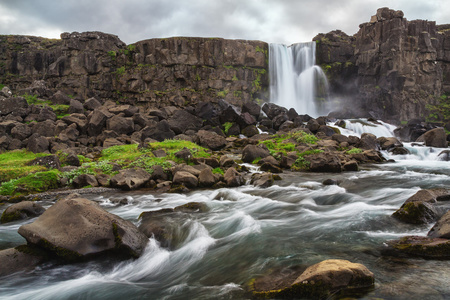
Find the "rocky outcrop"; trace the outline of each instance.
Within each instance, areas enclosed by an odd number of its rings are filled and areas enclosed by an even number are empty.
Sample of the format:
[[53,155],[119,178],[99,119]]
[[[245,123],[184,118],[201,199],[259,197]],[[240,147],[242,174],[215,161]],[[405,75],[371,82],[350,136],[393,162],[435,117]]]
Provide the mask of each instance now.
[[[85,99],[93,97],[100,99],[113,99],[122,103],[141,104],[147,107],[164,107],[170,105],[182,107],[188,104],[196,104],[202,101],[215,102],[220,99],[239,105],[257,98],[267,99],[268,76],[267,71],[268,47],[267,43],[257,41],[229,40],[218,38],[193,38],[181,37],[145,40],[127,46],[117,36],[98,32],[62,33],[60,41],[28,36],[0,36],[0,64],[5,67],[0,68],[0,81],[21,94],[36,94],[40,96],[50,96],[59,90],[65,95],[71,95],[76,99]],[[52,98],[53,103],[64,104],[73,104],[70,109],[80,111],[84,108],[66,96]],[[38,84],[38,80],[43,80],[44,84]]]
[[350,110],[361,109],[354,114],[360,116],[368,113],[373,117],[386,120],[398,124],[402,121],[408,121],[412,119],[418,119],[442,120],[448,117],[439,106],[446,103],[447,99],[444,94],[450,91],[450,83],[448,75],[450,71],[449,46],[450,33],[447,26],[440,26],[432,21],[419,20],[409,21],[405,18],[402,11],[395,11],[388,8],[380,8],[369,22],[361,24],[358,33],[351,37],[340,31],[333,31],[327,34],[320,34],[314,38],[317,44],[317,61],[325,71],[330,79],[332,89],[332,93],[339,95],[343,93],[359,100],[347,102],[347,106]]

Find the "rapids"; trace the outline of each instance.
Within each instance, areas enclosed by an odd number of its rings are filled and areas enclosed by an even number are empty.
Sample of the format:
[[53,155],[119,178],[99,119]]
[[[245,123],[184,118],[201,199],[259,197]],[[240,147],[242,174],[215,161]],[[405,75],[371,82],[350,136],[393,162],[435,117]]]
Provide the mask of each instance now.
[[[0,299],[243,299],[247,299],[246,286],[251,279],[278,268],[287,268],[298,265],[308,266],[326,259],[336,258],[364,264],[375,274],[376,284],[375,289],[360,299],[450,299],[450,261],[425,260],[418,258],[400,258],[381,255],[386,241],[408,235],[426,235],[432,224],[419,226],[400,223],[390,216],[409,197],[422,188],[448,187],[450,183],[450,162],[437,161],[436,156],[441,149],[406,145],[412,154],[400,156],[384,155],[397,161],[378,165],[365,165],[361,171],[336,174],[289,172],[282,173],[283,180],[269,188],[263,189],[248,185],[236,188],[226,188],[215,190],[200,190],[184,194],[154,194],[142,191],[114,194],[92,195],[87,198],[98,202],[107,210],[137,224],[141,212],[169,208],[194,201],[206,203],[210,211],[202,213],[179,213],[176,219],[179,240],[173,248],[162,248],[155,239],[150,239],[144,254],[140,259],[118,262],[107,258],[86,263],[63,265],[50,262],[30,271],[13,274],[0,281]],[[16,246],[26,242],[17,232],[18,227],[33,220],[0,225],[0,250]],[[321,182],[328,177],[341,181],[339,186],[324,186]],[[117,207],[110,199],[127,197],[129,204]],[[442,212],[450,208],[450,203],[443,202],[437,206]],[[51,206],[51,202],[43,202],[46,207]]]

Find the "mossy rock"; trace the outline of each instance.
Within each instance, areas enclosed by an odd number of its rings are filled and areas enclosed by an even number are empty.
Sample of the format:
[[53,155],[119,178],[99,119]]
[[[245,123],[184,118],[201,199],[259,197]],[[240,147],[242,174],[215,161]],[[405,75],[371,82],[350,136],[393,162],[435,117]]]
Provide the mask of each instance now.
[[389,247],[399,253],[400,253],[412,256],[417,256],[426,258],[439,259],[450,259],[450,240],[441,238],[434,238],[418,236],[407,236],[398,240],[390,241],[387,243]]
[[[259,279],[253,280],[249,283],[250,290],[254,297],[260,298],[271,299],[275,298],[280,299],[328,299],[337,295],[340,297],[347,296],[360,296],[374,287],[374,275],[365,266],[344,260],[336,260],[332,259],[323,261],[307,268],[301,275],[296,278],[291,274],[286,275],[286,278],[271,275],[269,280],[273,286],[262,284]],[[264,279],[267,283],[267,278]]]
[[396,212],[394,212],[392,216],[401,221],[406,223],[415,224],[424,224],[429,223],[436,220],[438,216],[438,214],[433,205],[427,202],[417,201],[412,202],[407,202],[402,205]]

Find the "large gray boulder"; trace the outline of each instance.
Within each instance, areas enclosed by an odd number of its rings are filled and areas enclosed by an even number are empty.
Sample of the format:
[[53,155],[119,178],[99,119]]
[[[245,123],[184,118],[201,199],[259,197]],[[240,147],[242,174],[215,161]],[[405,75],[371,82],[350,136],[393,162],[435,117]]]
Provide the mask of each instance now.
[[26,239],[29,244],[36,245],[53,252],[63,259],[71,261],[102,253],[109,251],[114,252],[118,252],[122,255],[133,257],[139,257],[143,252],[148,240],[146,236],[138,230],[138,228],[130,222],[123,219],[104,210],[96,203],[87,199],[81,198],[69,197],[58,201],[52,206],[34,222],[20,227],[18,232]]
[[442,148],[447,148],[448,144],[446,137],[447,137],[445,130],[441,127],[427,131],[417,139],[416,142],[421,142],[425,143],[426,146]]
[[151,179],[151,175],[143,169],[138,168],[134,169],[130,169],[120,170],[118,174],[114,176],[110,179],[110,186],[115,187],[125,190],[132,190],[137,189],[143,186]]
[[182,184],[187,187],[190,188],[194,188],[198,186],[198,178],[192,174],[188,172],[184,171],[180,171],[176,172],[173,179],[173,183],[176,184]]
[[29,201],[24,201],[17,203],[10,206],[4,211],[1,217],[1,223],[5,223],[14,221],[38,216],[44,213],[45,209],[39,204],[35,202]]

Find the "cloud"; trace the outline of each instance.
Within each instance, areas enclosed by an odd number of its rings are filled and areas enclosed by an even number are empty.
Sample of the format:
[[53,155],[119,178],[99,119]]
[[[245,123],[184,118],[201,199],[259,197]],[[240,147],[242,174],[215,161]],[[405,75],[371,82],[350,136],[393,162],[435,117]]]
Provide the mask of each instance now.
[[219,1],[203,0],[126,0],[66,0],[62,1],[40,0],[3,0],[0,4],[0,34],[23,34],[44,36],[55,38],[63,31],[101,31],[118,35],[126,44],[149,38],[177,36],[196,36],[262,40],[267,42],[292,43],[310,40],[319,33],[325,33],[335,29],[340,29],[349,34],[357,33],[359,23],[370,21],[370,16],[376,13],[377,8],[387,6],[396,9],[402,9],[408,19],[423,19],[436,20],[438,24],[443,23],[450,12],[450,8],[444,0],[415,1],[403,0],[343,0],[339,1],[319,0],[310,1],[302,0],[223,0]]

